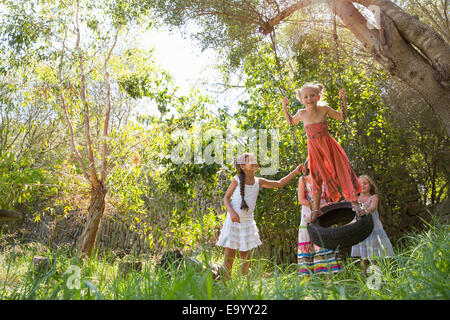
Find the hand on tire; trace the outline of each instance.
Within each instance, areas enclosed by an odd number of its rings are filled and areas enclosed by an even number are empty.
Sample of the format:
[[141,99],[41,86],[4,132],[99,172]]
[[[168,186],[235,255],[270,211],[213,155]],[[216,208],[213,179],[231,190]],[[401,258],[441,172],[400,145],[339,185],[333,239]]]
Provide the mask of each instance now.
[[320,205],[320,209],[321,208],[334,204],[334,202],[327,202],[327,203]]
[[[339,226],[333,226],[334,223],[328,226],[323,226],[317,223],[308,224],[307,228],[312,242],[318,246],[333,250],[339,247],[350,247],[362,241],[368,237],[373,230],[373,219],[371,215],[366,215],[363,217],[358,217],[361,216],[354,211],[363,211],[358,208],[360,206],[353,205],[349,202],[339,202],[331,204],[325,210],[324,216],[329,217],[333,216],[333,221],[340,222],[338,221],[344,222],[351,218],[357,217],[354,222]],[[328,221],[324,218],[324,222]]]
[[368,214],[368,212],[364,209],[363,208],[359,210],[357,214],[359,215],[357,216],[362,216],[366,214]]

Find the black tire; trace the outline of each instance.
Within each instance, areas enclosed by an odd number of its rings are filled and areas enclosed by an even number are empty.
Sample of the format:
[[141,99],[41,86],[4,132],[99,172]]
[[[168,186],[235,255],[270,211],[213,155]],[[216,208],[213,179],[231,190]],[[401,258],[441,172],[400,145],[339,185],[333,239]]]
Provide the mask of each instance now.
[[[360,217],[354,223],[349,223],[355,218],[355,213],[350,202],[339,202],[328,205],[322,208],[323,215],[317,218],[315,222],[306,226],[312,242],[321,247],[329,249],[344,248],[350,247],[366,239],[371,233],[373,229],[373,219],[371,214],[367,214]],[[338,227],[330,227],[335,224],[346,224]]]

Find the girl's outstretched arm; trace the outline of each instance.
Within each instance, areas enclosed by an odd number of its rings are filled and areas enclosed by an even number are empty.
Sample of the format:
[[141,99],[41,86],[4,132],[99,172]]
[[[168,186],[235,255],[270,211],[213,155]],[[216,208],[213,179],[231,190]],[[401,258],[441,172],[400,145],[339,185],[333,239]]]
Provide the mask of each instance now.
[[292,117],[287,108],[289,101],[287,97],[284,97],[282,103],[283,111],[286,121],[291,125],[295,125],[299,123],[302,119],[301,118],[301,114],[299,109],[296,114]]
[[343,121],[344,119],[343,112],[341,111],[334,110],[334,109],[328,106],[324,106],[326,109],[327,107],[327,115],[332,118],[338,120]]
[[378,199],[379,201],[378,195],[373,195],[375,196],[372,196],[369,207],[364,210],[368,213],[370,213],[376,210],[378,205]]
[[301,173],[303,166],[301,163],[299,166],[286,176],[279,180],[278,181],[265,179],[263,178],[259,178],[259,183],[260,187],[267,188],[278,188],[283,187],[288,183],[296,176]]

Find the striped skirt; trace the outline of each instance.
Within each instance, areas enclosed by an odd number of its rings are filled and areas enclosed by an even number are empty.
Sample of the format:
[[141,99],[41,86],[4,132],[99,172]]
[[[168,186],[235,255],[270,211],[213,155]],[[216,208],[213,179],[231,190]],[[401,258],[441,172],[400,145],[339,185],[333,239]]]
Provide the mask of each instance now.
[[328,273],[330,272],[335,273],[339,271],[342,267],[342,260],[336,256],[337,251],[329,249],[322,248],[312,243],[312,241],[306,242],[298,242],[298,272],[299,276],[303,276],[309,274],[313,274]]

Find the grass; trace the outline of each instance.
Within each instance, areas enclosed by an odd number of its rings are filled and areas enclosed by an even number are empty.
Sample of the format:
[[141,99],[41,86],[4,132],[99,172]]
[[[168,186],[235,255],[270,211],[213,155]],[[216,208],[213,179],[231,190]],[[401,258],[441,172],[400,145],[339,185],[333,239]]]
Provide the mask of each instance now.
[[[173,265],[166,270],[156,267],[157,261],[149,257],[134,257],[144,262],[142,271],[133,271],[124,276],[119,271],[119,261],[111,256],[95,256],[88,261],[79,260],[64,249],[50,250],[35,244],[27,244],[4,247],[0,253],[0,299],[6,300],[47,299],[64,299],[87,300],[104,299],[111,300],[146,299],[182,300],[189,299],[203,300],[225,299],[229,300],[318,299],[441,299],[446,300],[450,299],[449,278],[449,226],[436,227],[429,225],[427,230],[407,237],[405,247],[397,249],[398,253],[395,257],[376,260],[381,270],[380,288],[371,289],[369,284],[375,279],[374,274],[363,275],[359,261],[346,259],[343,271],[330,277],[322,276],[312,277],[310,282],[298,277],[296,264],[286,265],[277,265],[266,259],[253,259],[250,278],[239,276],[239,259],[236,259],[232,279],[228,281],[213,280],[211,271],[202,271],[193,266],[188,266],[178,269]],[[202,260],[221,264],[222,258],[222,250],[215,248],[207,248],[196,257]],[[32,259],[36,255],[47,256],[51,262],[48,270],[40,272],[33,270]],[[75,269],[80,271],[80,282],[76,283]]]

